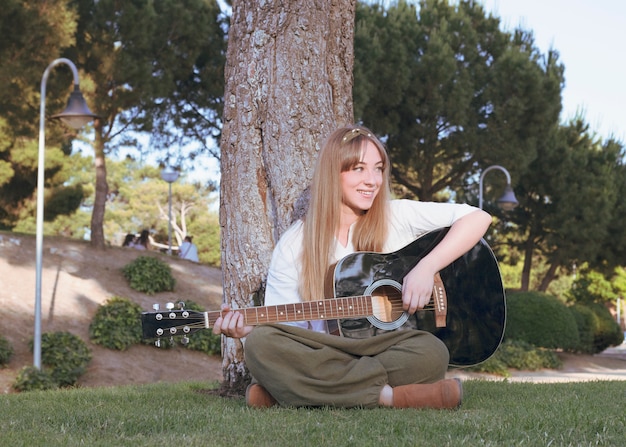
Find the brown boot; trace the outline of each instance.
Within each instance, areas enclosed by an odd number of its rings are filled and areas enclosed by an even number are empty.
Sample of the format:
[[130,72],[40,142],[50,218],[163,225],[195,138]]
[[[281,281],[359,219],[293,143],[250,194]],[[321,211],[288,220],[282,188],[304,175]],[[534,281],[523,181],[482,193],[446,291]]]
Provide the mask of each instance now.
[[401,386],[393,388],[393,407],[398,408],[419,408],[450,409],[456,408],[461,405],[462,397],[462,385],[460,379],[445,379],[432,384],[413,384]]
[[247,405],[252,407],[259,408],[268,408],[278,404],[277,402],[265,388],[258,384],[254,383],[249,385],[246,390],[246,401]]

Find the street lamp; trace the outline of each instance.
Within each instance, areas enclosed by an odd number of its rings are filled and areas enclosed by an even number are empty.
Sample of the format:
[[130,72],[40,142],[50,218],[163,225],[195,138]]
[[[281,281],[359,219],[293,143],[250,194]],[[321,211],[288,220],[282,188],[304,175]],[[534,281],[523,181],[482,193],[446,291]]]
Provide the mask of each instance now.
[[179,176],[179,172],[168,166],[161,171],[161,178],[169,184],[169,197],[168,201],[169,205],[168,220],[168,255],[172,255],[172,183],[176,181]]
[[501,170],[506,176],[507,180],[507,184],[505,188],[504,193],[497,201],[499,207],[506,211],[512,210],[519,205],[511,186],[511,178],[509,172],[504,167],[497,165],[492,165],[485,169],[481,174],[479,182],[479,208],[483,209],[483,181],[486,174],[490,171],[496,169]]
[[73,62],[65,58],[60,58],[55,60],[47,67],[42,76],[40,94],[40,120],[38,158],[36,218],[36,275],[34,343],[33,341],[34,367],[41,368],[41,299],[42,277],[43,242],[44,187],[45,161],[45,100],[47,80],[52,68],[61,63],[67,64],[72,70],[74,82],[74,90],[71,94],[66,109],[62,112],[50,117],[60,120],[74,129],[78,129],[96,117],[89,109],[80,91],[78,72]]

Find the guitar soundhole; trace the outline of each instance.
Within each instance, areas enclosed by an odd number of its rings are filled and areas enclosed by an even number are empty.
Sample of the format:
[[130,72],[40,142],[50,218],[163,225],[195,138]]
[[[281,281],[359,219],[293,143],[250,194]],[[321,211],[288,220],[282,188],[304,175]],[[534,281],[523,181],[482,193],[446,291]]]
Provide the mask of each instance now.
[[375,282],[368,287],[364,294],[380,299],[384,304],[384,312],[375,314],[377,315],[367,317],[368,321],[380,329],[387,330],[393,330],[399,328],[408,320],[409,316],[402,308],[402,304],[401,285],[396,281],[389,279],[384,279]]
[[389,285],[385,285],[374,290],[373,296],[381,297],[388,303],[389,309],[388,314],[390,316],[383,321],[387,322],[392,322],[396,320],[401,317],[404,312],[402,308],[402,295],[400,290],[393,286]]

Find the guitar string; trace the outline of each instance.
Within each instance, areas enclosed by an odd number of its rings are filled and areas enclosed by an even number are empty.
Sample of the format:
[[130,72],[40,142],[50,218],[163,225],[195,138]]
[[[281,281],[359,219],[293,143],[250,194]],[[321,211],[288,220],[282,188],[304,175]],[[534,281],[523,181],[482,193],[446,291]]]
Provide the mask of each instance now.
[[[183,317],[177,317],[172,321],[178,321],[183,320],[188,324],[181,324],[168,327],[175,328],[178,330],[185,327],[194,328],[205,328],[204,318],[197,318],[196,322],[192,321],[194,317],[181,318]],[[401,305],[391,305],[393,311],[400,313],[404,312],[404,311]],[[434,310],[434,305],[428,305],[420,310],[425,311]],[[341,317],[327,318],[330,319],[341,319]],[[241,309],[246,310],[250,309],[253,310],[256,308]]]

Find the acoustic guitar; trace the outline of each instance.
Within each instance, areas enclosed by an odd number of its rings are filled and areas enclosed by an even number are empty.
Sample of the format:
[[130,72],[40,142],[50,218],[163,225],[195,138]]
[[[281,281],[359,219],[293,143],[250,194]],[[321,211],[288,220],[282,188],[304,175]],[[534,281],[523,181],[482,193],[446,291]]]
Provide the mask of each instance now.
[[[449,229],[445,228],[427,233],[408,245],[393,253],[355,252],[341,259],[329,272],[329,282],[333,297],[316,301],[238,309],[244,316],[246,325],[314,320],[340,320],[366,318],[372,325],[382,330],[401,330],[410,317],[402,308],[401,288],[402,278],[439,243]],[[437,274],[431,303],[415,314],[418,329],[431,332],[445,343],[450,353],[450,366],[459,367],[475,365],[487,359],[496,351],[503,337],[506,317],[505,295],[497,262],[487,243],[482,239],[470,250]],[[195,331],[211,328],[223,312],[219,311],[201,312],[175,308],[170,302],[166,309],[141,314],[143,338],[148,339],[181,336],[185,338]]]

